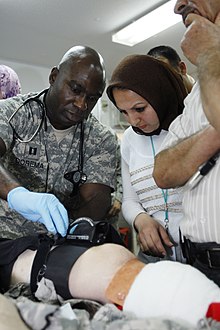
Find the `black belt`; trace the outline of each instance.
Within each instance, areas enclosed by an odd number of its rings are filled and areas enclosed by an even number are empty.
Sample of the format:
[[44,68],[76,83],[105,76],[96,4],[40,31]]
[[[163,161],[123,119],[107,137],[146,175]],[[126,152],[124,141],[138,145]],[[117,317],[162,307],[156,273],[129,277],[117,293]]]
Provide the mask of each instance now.
[[196,259],[202,263],[208,265],[210,268],[215,269],[220,269],[220,247],[218,248],[214,248],[210,250],[207,250],[202,252],[198,252],[195,256]]
[[216,242],[200,243],[196,243],[192,242],[188,239],[184,238],[183,247],[185,254],[186,259],[190,261],[189,263],[192,264],[197,260],[206,265],[210,268],[213,269],[220,269],[220,244],[214,243]]

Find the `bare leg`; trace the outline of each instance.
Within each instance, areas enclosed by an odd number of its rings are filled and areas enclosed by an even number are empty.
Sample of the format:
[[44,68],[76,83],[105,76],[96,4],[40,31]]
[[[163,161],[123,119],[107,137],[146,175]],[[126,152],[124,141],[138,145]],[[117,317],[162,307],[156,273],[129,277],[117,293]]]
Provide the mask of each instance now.
[[72,296],[76,298],[92,299],[100,302],[105,303],[109,302],[105,295],[105,292],[111,280],[116,272],[120,269],[123,264],[132,259],[136,258],[134,254],[127,249],[122,246],[114,244],[103,244],[105,245],[98,246],[91,248],[84,253],[75,263],[71,270],[69,278],[69,289]]
[[25,251],[19,256],[14,264],[12,271],[11,278],[11,284],[15,284],[20,282],[29,283],[30,283],[30,278],[31,270],[36,251],[28,250]]
[[[104,245],[93,247],[89,249],[77,259],[70,272],[69,279],[69,291],[74,298],[90,299],[99,301],[103,303],[109,302],[105,295],[105,291],[114,275],[124,263],[136,257],[135,255],[125,248],[119,245],[113,244],[104,244]],[[36,251],[27,250],[19,256],[14,265],[11,278],[11,285],[20,282],[30,283],[30,277],[32,265]]]

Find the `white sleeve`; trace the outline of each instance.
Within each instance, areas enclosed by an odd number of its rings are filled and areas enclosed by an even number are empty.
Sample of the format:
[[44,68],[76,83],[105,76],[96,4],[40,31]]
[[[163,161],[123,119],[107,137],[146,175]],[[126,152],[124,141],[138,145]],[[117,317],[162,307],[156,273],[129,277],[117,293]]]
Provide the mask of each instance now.
[[133,223],[137,215],[141,213],[146,213],[142,206],[136,193],[134,189],[131,184],[131,180],[128,166],[122,157],[122,183],[123,191],[122,208],[122,212],[125,219],[129,224],[133,226]]
[[165,138],[161,146],[159,151],[161,151],[175,145],[179,142],[188,137],[205,128],[209,124],[203,110],[200,95],[200,88],[198,82],[193,87],[191,92],[184,101],[184,109],[183,113],[176,118],[170,125],[168,133]]
[[[159,152],[170,147],[175,145],[179,142],[187,137],[185,130],[184,132],[184,127],[190,127],[190,122],[188,117],[181,115],[179,115],[170,125],[168,133],[162,143],[160,149],[159,147]],[[188,133],[189,135],[189,130]]]

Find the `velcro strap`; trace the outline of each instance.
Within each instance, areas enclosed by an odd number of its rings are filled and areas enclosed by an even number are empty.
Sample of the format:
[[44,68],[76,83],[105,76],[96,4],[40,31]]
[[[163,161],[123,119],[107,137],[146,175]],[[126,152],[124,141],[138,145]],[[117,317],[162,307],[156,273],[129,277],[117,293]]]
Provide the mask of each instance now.
[[56,246],[50,253],[48,257],[46,270],[45,274],[45,278],[50,279],[53,283],[55,287],[57,293],[64,299],[70,299],[72,298],[71,294],[69,290],[69,285],[68,281],[70,272],[72,267],[76,261],[85,251],[89,249],[89,247],[77,246],[66,244]]
[[33,295],[35,293],[38,287],[38,283],[44,275],[46,270],[46,266],[47,258],[51,248],[52,247],[54,243],[54,239],[45,234],[39,234],[39,245],[33,263],[31,271],[30,288]]

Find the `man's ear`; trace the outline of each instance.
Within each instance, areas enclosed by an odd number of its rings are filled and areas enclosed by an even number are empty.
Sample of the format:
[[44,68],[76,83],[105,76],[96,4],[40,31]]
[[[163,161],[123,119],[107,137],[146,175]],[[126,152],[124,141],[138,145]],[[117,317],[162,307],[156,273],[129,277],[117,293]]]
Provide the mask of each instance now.
[[50,73],[49,77],[49,81],[50,85],[53,85],[54,81],[55,81],[57,76],[59,72],[58,68],[57,67],[53,67]]
[[179,66],[181,73],[181,74],[186,75],[187,67],[186,69],[186,64],[182,61],[179,62]]

